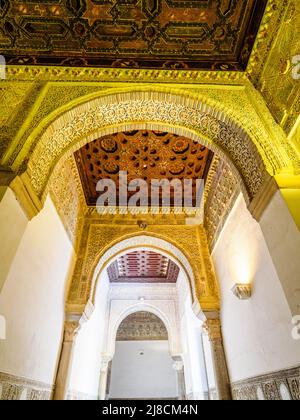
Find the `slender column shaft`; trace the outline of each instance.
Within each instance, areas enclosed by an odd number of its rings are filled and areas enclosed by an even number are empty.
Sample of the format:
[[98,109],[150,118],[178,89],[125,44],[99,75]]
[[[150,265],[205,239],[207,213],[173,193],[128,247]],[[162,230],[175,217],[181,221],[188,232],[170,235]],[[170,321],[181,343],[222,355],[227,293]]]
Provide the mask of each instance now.
[[177,376],[177,380],[178,392],[179,400],[186,400],[186,390],[185,383],[184,370],[184,366],[182,361],[175,361],[173,365],[173,367],[176,372]]
[[208,319],[203,326],[204,329],[208,334],[211,345],[213,365],[215,377],[217,392],[219,400],[230,400],[232,399],[230,383],[225,354],[222,337],[220,319]]
[[106,362],[102,362],[101,367],[100,373],[99,388],[99,400],[106,400],[107,381],[108,375],[108,369],[109,363],[105,361]]
[[54,395],[54,400],[66,400],[68,395],[71,370],[72,367],[73,353],[76,337],[80,327],[79,320],[74,321],[66,321],[64,325],[64,335],[56,379]]

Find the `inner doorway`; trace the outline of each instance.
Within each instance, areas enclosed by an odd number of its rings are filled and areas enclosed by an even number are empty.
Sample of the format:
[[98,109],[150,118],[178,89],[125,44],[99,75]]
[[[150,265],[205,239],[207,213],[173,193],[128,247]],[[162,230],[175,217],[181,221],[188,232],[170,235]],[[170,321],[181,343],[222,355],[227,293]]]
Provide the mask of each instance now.
[[115,352],[111,367],[111,382],[108,390],[110,399],[178,399],[178,394],[176,372],[174,369],[174,362],[169,352],[168,333],[166,327],[159,317],[152,313],[144,311],[140,311],[129,315],[122,321],[117,331]]

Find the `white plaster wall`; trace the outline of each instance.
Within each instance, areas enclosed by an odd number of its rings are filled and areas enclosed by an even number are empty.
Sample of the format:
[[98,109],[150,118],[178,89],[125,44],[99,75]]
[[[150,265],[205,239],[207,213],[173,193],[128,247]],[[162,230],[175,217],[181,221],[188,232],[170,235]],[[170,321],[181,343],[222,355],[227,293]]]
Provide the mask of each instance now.
[[108,298],[109,282],[106,269],[102,274],[97,289],[95,303],[95,309],[90,319],[82,326],[77,338],[74,353],[73,363],[70,381],[70,390],[86,394],[91,397],[97,397],[98,393],[101,362],[101,356],[104,345],[105,331],[107,327],[107,314],[109,303]]
[[[7,339],[0,342],[0,371],[19,376],[52,384],[54,380],[62,335],[62,330],[64,314],[64,304],[66,289],[66,281],[73,252],[72,247],[50,198],[47,198],[44,208],[39,215],[30,221],[27,226],[13,261],[0,296],[0,313],[5,316],[7,324]],[[1,246],[6,246],[3,242]]]
[[22,237],[27,226],[28,220],[15,197],[15,196],[11,189],[7,188],[1,201],[0,202],[0,293],[4,284],[12,262],[14,258]]
[[[296,341],[292,337],[291,313],[269,252],[260,227],[247,210],[244,200],[240,195],[235,205],[222,232],[213,252],[213,257],[221,291],[221,312],[224,342],[227,356],[231,381],[236,381],[300,364],[300,340]],[[250,300],[240,301],[232,294],[231,289],[235,282],[248,282],[251,281],[253,286],[253,294]],[[275,224],[279,221],[273,219],[272,223]]]
[[[167,341],[123,341],[116,343],[116,352],[113,359],[112,366],[112,372],[110,392],[110,398],[174,398],[178,396],[177,389],[176,371],[172,368],[173,362],[170,355]],[[142,350],[143,355],[139,354]]]
[[293,315],[300,315],[300,232],[279,190],[275,195],[261,218],[260,225],[266,240],[268,248],[282,284]]

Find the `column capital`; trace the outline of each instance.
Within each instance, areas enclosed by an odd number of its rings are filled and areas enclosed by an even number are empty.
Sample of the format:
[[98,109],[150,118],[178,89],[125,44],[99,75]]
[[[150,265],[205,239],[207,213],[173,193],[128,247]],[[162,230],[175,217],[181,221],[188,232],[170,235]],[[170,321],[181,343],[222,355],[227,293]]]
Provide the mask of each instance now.
[[204,322],[202,327],[204,331],[208,334],[210,341],[222,340],[221,325],[221,323],[219,318],[214,318],[216,319],[208,319]]
[[64,324],[64,342],[73,342],[75,339],[80,329],[81,325],[81,315],[75,314],[66,314],[66,318]]
[[174,361],[173,365],[172,366],[174,370],[179,371],[183,370],[184,366],[183,361]]
[[103,361],[102,360],[100,369],[101,373],[106,373],[108,369],[109,363],[109,361]]
[[66,321],[64,325],[64,342],[71,342],[75,339],[80,328],[80,326],[79,322],[73,321]]

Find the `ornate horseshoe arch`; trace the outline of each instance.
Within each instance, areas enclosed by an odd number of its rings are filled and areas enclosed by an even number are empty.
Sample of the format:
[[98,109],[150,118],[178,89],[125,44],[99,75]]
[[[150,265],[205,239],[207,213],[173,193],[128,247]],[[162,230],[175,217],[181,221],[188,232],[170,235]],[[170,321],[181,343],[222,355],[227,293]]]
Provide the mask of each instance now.
[[[110,92],[79,105],[57,117],[45,130],[35,147],[29,160],[25,174],[36,196],[42,201],[45,197],[48,181],[57,163],[67,158],[75,151],[87,143],[101,136],[123,130],[139,129],[143,128],[168,131],[188,137],[199,142],[208,147],[229,163],[232,170],[236,176],[247,201],[251,200],[260,189],[267,175],[267,171],[272,175],[283,165],[287,165],[288,158],[283,151],[280,157],[273,152],[271,141],[267,144],[266,136],[259,138],[262,134],[259,128],[256,136],[246,127],[247,131],[229,115],[229,117],[219,103],[212,104],[212,100],[206,102],[200,97],[196,98],[179,90],[168,91],[162,88],[154,90],[149,87],[143,87],[136,90]],[[14,170],[21,163],[16,160]]]
[[190,245],[192,239],[200,234],[196,231],[190,231],[186,233],[184,238],[182,230],[177,234],[181,239],[181,243],[172,239],[172,232],[164,232],[163,236],[150,231],[145,234],[139,233],[139,228],[133,228],[132,233],[124,236],[119,229],[116,233],[111,230],[104,230],[100,227],[94,227],[92,231],[88,234],[89,240],[84,245],[85,250],[83,259],[78,258],[74,272],[67,303],[67,310],[70,312],[76,311],[76,308],[83,312],[85,306],[88,302],[94,305],[95,301],[97,285],[101,274],[115,258],[131,250],[135,250],[139,248],[147,248],[155,250],[166,256],[176,263],[182,270],[186,277],[192,300],[193,303],[198,303],[206,310],[217,310],[219,307],[219,299],[218,290],[207,246],[196,243],[192,248]]
[[114,260],[130,251],[138,250],[142,248],[154,250],[166,256],[179,266],[183,271],[187,279],[192,300],[197,299],[195,283],[197,278],[195,274],[195,267],[190,262],[185,250],[180,250],[179,247],[169,241],[155,236],[142,234],[140,235],[131,235],[126,238],[121,238],[107,245],[105,249],[96,258],[96,263],[91,270],[93,273],[91,280],[91,286],[89,299],[94,305],[97,285],[102,272]]

